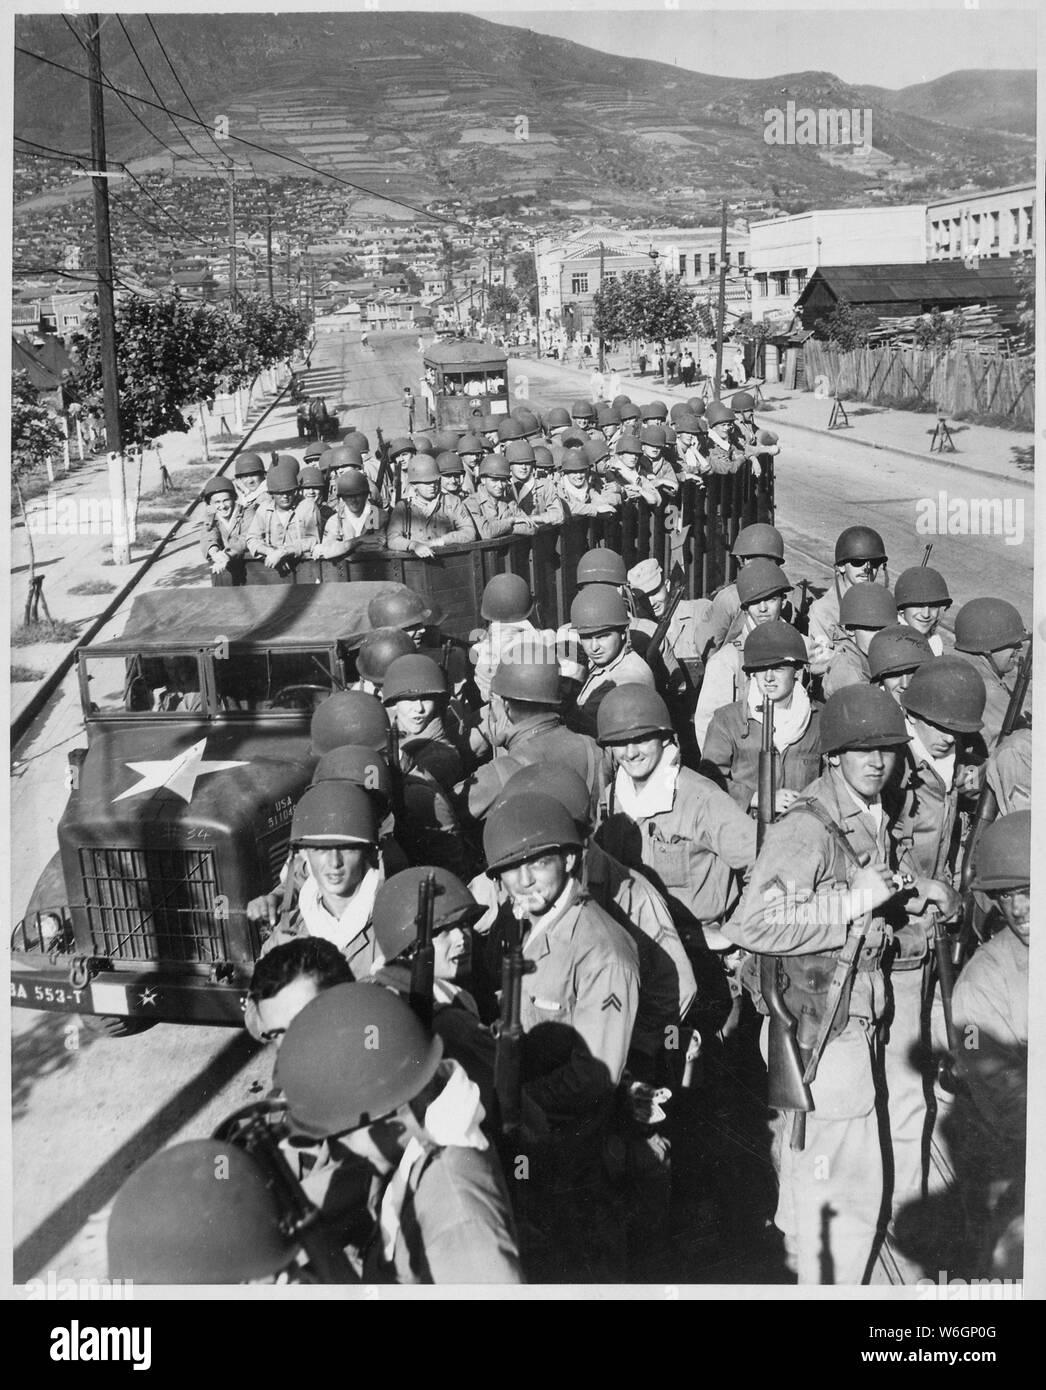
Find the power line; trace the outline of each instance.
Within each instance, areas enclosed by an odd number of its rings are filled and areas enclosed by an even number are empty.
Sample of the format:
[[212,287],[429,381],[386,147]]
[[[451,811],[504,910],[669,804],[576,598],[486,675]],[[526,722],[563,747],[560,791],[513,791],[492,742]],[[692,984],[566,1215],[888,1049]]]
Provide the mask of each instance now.
[[29,145],[38,150],[47,151],[52,154],[62,156],[67,159],[88,164],[90,156],[86,154],[76,154],[36,142],[16,134],[13,138],[22,143]]
[[[129,47],[159,103],[163,104],[163,98],[144,63],[135,45],[122,16],[118,13],[116,17]],[[207,157],[200,152],[181,128],[172,114],[171,119],[177,133],[189,146],[193,153],[208,162]]]
[[203,125],[209,137],[223,159],[227,158],[226,153],[213,134],[209,125],[203,119],[184,86],[158,33],[151,16],[147,13],[145,17],[150,29],[177,84],[197,120]]
[[167,218],[181,231],[192,240],[213,250],[217,243],[213,239],[209,241],[199,233],[194,231],[178,219],[156,198],[150,193],[148,189],[127,166],[123,164],[124,169],[132,180],[151,202],[162,211]]
[[[449,217],[423,209],[387,194],[366,188],[338,175],[290,155],[284,154],[242,137],[230,134],[230,139],[257,151],[304,169],[313,174],[349,188],[368,197],[378,199],[413,212],[426,219],[456,226],[471,227],[460,218]],[[86,75],[76,69],[16,44],[15,51],[42,63],[85,80],[89,80]],[[139,94],[126,93],[134,100],[144,105],[163,111],[173,119],[174,113],[164,106],[160,106]],[[107,78],[103,78],[103,85],[122,98],[124,93]],[[179,112],[178,118],[189,124],[193,123],[191,118]],[[194,123],[207,124],[201,121]]]

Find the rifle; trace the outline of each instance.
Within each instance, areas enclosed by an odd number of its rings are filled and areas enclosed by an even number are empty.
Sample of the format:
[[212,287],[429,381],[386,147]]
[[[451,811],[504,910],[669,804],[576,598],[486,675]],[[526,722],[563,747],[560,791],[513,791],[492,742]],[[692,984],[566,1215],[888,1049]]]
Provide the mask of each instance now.
[[686,579],[681,567],[677,565],[672,576],[672,587],[667,598],[665,610],[649,640],[644,653],[644,658],[652,669],[655,669],[671,623],[686,588]]
[[[984,826],[994,820],[999,812],[996,799],[986,777],[980,793],[965,845],[960,880],[960,892],[963,901],[962,924],[953,946],[952,963],[956,970],[960,969],[977,926],[978,908],[972,887],[974,851]],[[1030,643],[1023,653],[997,742],[996,747],[1015,730],[1029,688],[1032,671],[1032,651]]]
[[436,876],[430,872],[424,876],[419,884],[414,955],[412,959],[409,1004],[426,1028],[431,1029],[433,1016],[434,960],[433,929],[434,905],[436,890]]
[[[380,426],[376,428],[377,448],[376,453],[379,460],[379,470],[375,485],[378,495],[379,504],[385,505],[389,476],[392,466],[389,446],[384,437]],[[399,502],[398,489],[395,501]]]
[[[769,1013],[768,1054],[768,1105],[776,1110],[790,1110],[798,1116],[812,1109],[812,1100],[808,1086],[803,1078],[803,1065],[797,1037],[797,1023],[784,1002],[782,987],[787,985],[782,958],[764,954],[759,961],[761,995]],[[762,846],[766,829],[774,820],[775,772],[775,750],[773,742],[773,702],[765,697],[762,709],[762,740],[759,758],[757,816],[757,853]]]
[[235,1143],[257,1161],[276,1200],[281,1214],[281,1225],[286,1235],[301,1246],[318,1281],[325,1284],[357,1284],[361,1282],[344,1252],[319,1210],[306,1195],[280,1148],[278,1137],[269,1119],[281,1110],[270,1101],[250,1105],[236,1112],[222,1123],[214,1134],[216,1140]]
[[920,567],[927,567],[933,547],[933,543],[929,543],[925,548],[923,557],[920,563]]
[[522,976],[535,971],[536,965],[523,959],[523,920],[514,916],[511,933],[506,940],[502,960],[502,990],[500,1018],[495,1026],[496,1048],[494,1074],[494,1087],[497,1098],[502,1132],[507,1136],[514,1136],[520,1130],[523,1070],[523,1029],[520,1021]]
[[[934,910],[932,914],[934,933],[933,941],[948,1048],[954,1066],[959,1056],[959,1040],[955,1030],[952,1006],[952,999],[955,981],[955,967],[953,963],[947,930],[938,911]],[[946,1090],[955,1091],[952,1069],[945,1061],[938,1066],[938,1078]]]

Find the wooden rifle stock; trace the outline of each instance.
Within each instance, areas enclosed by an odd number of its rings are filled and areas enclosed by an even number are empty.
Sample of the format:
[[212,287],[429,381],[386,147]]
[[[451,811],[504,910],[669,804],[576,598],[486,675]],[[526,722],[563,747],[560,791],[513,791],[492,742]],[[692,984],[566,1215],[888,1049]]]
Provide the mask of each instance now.
[[765,697],[762,706],[762,736],[758,767],[757,823],[757,851],[761,849],[767,827],[773,823],[775,812],[775,750],[773,742],[774,724],[774,708],[772,699]]
[[433,1017],[434,959],[433,925],[436,884],[435,875],[430,872],[424,876],[419,884],[414,955],[412,961],[409,1003],[416,1015],[426,1028],[431,1029]]
[[523,1045],[524,1035],[521,1023],[521,988],[524,975],[536,969],[535,963],[523,959],[523,922],[513,918],[513,931],[506,944],[502,960],[502,986],[501,1013],[496,1028],[496,1044],[494,1086],[497,1098],[502,1132],[506,1135],[513,1135],[519,1131],[522,1121]]

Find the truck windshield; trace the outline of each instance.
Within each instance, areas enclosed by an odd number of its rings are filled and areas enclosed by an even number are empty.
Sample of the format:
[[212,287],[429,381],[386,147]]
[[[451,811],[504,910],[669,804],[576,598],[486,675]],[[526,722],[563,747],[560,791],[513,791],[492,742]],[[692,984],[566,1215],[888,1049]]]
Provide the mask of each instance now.
[[201,686],[200,659],[195,653],[163,656],[127,655],[94,655],[88,652],[81,656],[84,679],[84,713],[95,715],[157,712],[168,714],[200,715],[204,708]]
[[328,649],[320,648],[312,650],[270,650],[246,653],[231,651],[227,659],[215,658],[213,663],[219,708],[228,712],[261,710],[295,712],[310,711],[335,688],[331,667],[331,657]]

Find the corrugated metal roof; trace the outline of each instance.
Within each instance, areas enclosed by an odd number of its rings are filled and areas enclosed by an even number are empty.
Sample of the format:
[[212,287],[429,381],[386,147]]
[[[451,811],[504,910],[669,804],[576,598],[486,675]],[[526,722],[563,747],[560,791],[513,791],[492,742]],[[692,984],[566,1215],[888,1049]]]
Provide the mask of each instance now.
[[797,305],[804,304],[817,284],[822,283],[837,297],[853,303],[870,302],[878,303],[923,301],[982,300],[1017,297],[1018,291],[1012,273],[1012,261],[996,260],[971,268],[958,261],[905,264],[819,267],[812,275],[796,301]]

